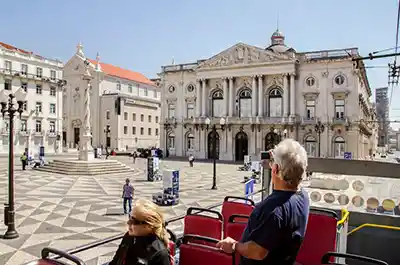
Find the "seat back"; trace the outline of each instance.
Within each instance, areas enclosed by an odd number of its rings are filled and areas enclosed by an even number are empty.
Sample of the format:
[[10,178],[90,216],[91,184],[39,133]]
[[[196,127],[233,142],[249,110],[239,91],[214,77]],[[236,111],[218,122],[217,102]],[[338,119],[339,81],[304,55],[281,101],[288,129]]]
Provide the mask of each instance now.
[[80,259],[63,251],[56,249],[48,247],[45,248],[41,250],[41,259],[36,261],[31,262],[25,265],[67,265],[68,264],[63,262],[61,261],[48,258],[50,254],[55,254],[69,261],[71,263],[67,263],[69,264],[84,265],[86,264]]
[[303,241],[297,256],[296,261],[297,262],[304,265],[320,265],[323,255],[328,252],[336,251],[336,241],[337,225],[338,217],[335,211],[324,209],[312,208],[309,215],[307,228],[306,230],[305,237]]
[[[213,264],[224,265],[234,265],[234,260],[232,254],[227,254],[216,248],[211,246],[217,244],[218,240],[211,238],[193,235],[184,235],[182,242],[180,246],[180,252],[179,265],[209,265]],[[200,241],[207,242],[207,245],[194,243]]]
[[[255,206],[255,204],[253,200],[247,198],[231,196],[228,196],[224,198],[224,200],[221,211],[224,221],[224,231],[226,231],[229,218],[233,215],[243,215],[250,216],[250,215],[253,210]],[[246,221],[247,223],[247,219],[243,219],[242,221]],[[231,200],[242,200],[240,201],[233,201]],[[226,238],[226,233],[225,236]]]
[[[169,251],[171,257],[175,257],[176,250],[176,246],[177,240],[176,236],[170,229],[166,229],[169,235],[169,243],[168,247]],[[174,265],[174,260],[171,259],[171,265]]]
[[236,241],[240,241],[243,233],[246,227],[248,222],[249,216],[245,215],[235,214],[231,216],[230,216],[227,223],[225,233],[225,237],[230,237],[236,240]]
[[[187,211],[186,215],[184,219],[184,235],[189,234],[202,236],[216,239],[220,240],[222,236],[223,218],[221,214],[217,211],[201,208],[194,207],[190,207]],[[205,213],[215,215],[215,217],[206,216]]]
[[333,258],[345,258],[347,262],[348,261],[350,260],[359,261],[366,265],[368,264],[373,265],[388,265],[388,263],[384,261],[364,256],[357,255],[344,253],[330,252],[328,252],[323,256],[321,260],[321,264],[326,265],[330,265],[328,264],[335,265],[345,265],[347,264],[331,262],[330,260]]

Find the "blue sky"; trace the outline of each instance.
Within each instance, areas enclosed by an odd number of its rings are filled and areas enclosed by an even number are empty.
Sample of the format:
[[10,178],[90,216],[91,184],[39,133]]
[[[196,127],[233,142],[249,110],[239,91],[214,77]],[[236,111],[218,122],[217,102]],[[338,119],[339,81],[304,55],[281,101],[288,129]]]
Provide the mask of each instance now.
[[[286,43],[299,51],[305,51],[353,47],[359,47],[361,55],[366,55],[370,52],[394,47],[397,15],[397,0],[378,1],[374,0],[329,1],[323,0],[282,0],[278,1],[258,0],[217,0],[187,1],[170,0],[124,1],[88,0],[82,1],[72,0],[66,1],[40,0],[34,1],[24,0],[19,2],[11,1],[3,1],[0,22],[1,41],[26,49],[47,57],[57,58],[65,62],[74,54],[76,45],[82,40],[86,56],[94,58],[98,51],[102,61],[140,72],[149,77],[156,77],[161,65],[170,64],[173,57],[176,63],[188,62],[209,57],[240,41],[265,48],[269,44],[271,35],[277,26],[277,17],[279,13],[279,27],[286,37]],[[369,80],[372,88],[387,86],[387,67],[378,69],[368,69]],[[400,101],[395,100],[400,94],[395,86],[391,108],[392,119],[400,120]],[[383,59],[366,63],[370,66],[386,66],[389,60]]]

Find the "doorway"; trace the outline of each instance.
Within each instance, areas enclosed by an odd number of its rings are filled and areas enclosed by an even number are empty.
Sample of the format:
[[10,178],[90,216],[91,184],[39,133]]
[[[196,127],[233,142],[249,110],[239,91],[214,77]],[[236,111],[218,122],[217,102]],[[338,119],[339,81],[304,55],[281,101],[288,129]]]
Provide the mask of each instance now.
[[236,134],[235,141],[235,160],[238,161],[244,161],[244,158],[247,154],[248,156],[248,137],[246,133],[244,132],[240,132]]
[[217,132],[213,132],[213,131],[208,134],[207,142],[208,144],[208,159],[214,159],[213,152],[214,142],[215,140],[216,155],[215,159],[219,159],[219,154],[220,140],[219,135]]
[[79,145],[80,139],[80,128],[74,128],[74,148],[75,148]]

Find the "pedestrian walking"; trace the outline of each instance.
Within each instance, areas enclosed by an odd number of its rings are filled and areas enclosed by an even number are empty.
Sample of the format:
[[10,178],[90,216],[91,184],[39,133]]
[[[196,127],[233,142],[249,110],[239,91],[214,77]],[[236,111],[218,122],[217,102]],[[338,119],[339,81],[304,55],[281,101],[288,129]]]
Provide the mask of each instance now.
[[22,164],[22,170],[26,170],[27,160],[28,160],[27,153],[25,152],[21,155],[20,159]]
[[194,156],[191,154],[190,153],[188,160],[189,158],[189,161],[190,167],[193,167],[194,161]]
[[[132,210],[132,201],[134,194],[134,189],[130,182],[129,178],[127,178],[123,187],[123,194],[122,192],[123,204],[124,214],[126,214],[130,215],[130,214]],[[128,205],[128,210],[127,207],[127,203]]]
[[135,152],[134,150],[133,157],[133,163],[135,164],[137,156],[136,150]]

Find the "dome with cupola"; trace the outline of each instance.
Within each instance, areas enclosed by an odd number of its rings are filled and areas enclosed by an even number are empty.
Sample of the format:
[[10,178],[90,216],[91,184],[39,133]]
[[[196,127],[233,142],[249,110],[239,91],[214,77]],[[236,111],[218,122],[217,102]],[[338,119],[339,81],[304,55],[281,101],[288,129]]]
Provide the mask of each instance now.
[[271,44],[265,49],[278,53],[291,53],[295,52],[295,50],[285,45],[285,37],[283,33],[278,29],[272,34],[271,39]]

